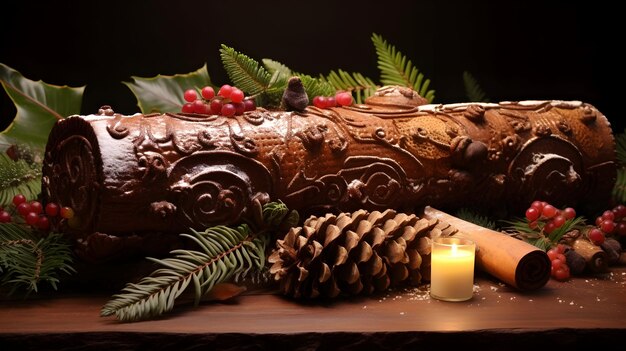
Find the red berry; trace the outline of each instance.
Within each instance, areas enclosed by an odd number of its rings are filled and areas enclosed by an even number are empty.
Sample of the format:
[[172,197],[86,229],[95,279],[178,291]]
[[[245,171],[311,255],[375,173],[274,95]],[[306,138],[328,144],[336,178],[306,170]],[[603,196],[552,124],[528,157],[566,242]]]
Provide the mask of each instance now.
[[218,94],[220,96],[225,98],[229,98],[233,90],[233,87],[227,84],[225,84],[219,89]]
[[592,228],[588,233],[587,235],[590,241],[596,245],[600,245],[604,242],[605,238],[604,234],[601,230],[596,228]]
[[17,212],[23,217],[24,217],[30,212],[31,212],[30,208],[30,204],[26,203],[27,202],[23,202],[18,205],[17,206]]
[[204,86],[206,87],[202,88],[201,93],[202,97],[206,100],[211,100],[215,95],[214,89],[213,88],[209,86]]
[[625,217],[626,217],[626,206],[625,206],[621,204],[619,205],[617,205],[613,210],[613,211],[615,215],[615,220],[619,220]]
[[245,111],[252,111],[256,109],[256,105],[254,100],[252,99],[245,99],[243,102],[245,106]]
[[235,108],[235,115],[243,115],[243,114],[245,111],[245,106],[243,102],[239,102],[237,103],[232,103]]
[[41,215],[43,216],[39,216],[39,217],[36,224],[37,227],[42,230],[48,230],[50,227],[50,222],[48,218],[48,217]]
[[526,210],[526,217],[530,222],[535,221],[539,218],[540,214],[538,210],[535,208],[532,207]]
[[556,248],[552,248],[547,251],[547,254],[550,260],[550,261],[554,261],[559,253]]
[[313,105],[318,108],[322,108],[320,109],[326,108],[327,102],[327,98],[323,96],[315,96],[313,99]]
[[563,210],[563,216],[567,219],[572,219],[576,217],[576,211],[572,207],[568,207]]
[[25,219],[26,223],[32,226],[34,226],[37,224],[39,217],[39,216],[37,213],[33,212],[29,212],[25,217]]
[[570,271],[568,266],[567,265],[563,265],[559,268],[554,270],[552,275],[556,280],[561,281],[565,281],[569,279],[570,277]]
[[193,113],[194,111],[194,104],[190,102],[183,104],[181,111],[184,113]]
[[596,218],[595,222],[596,226],[598,226],[599,227],[603,221],[603,218],[600,216]]
[[30,204],[30,209],[31,211],[36,213],[37,214],[41,214],[43,211],[43,207],[41,203],[37,201],[32,201]]
[[184,100],[188,102],[192,102],[196,100],[197,98],[197,91],[196,93],[195,89],[189,89],[184,92]]
[[626,236],[626,223],[624,222],[618,222],[616,226],[616,233],[620,236]]
[[329,97],[327,97],[326,103],[326,107],[328,108],[332,107],[336,107],[337,106],[337,102],[335,97],[331,96]]
[[16,206],[20,205],[20,204],[25,202],[26,200],[25,196],[21,194],[18,194],[14,196],[12,200],[13,204]]
[[564,254],[566,249],[566,246],[562,244],[557,244],[556,249],[557,253]]
[[65,219],[70,219],[74,217],[74,212],[72,208],[65,206],[67,207],[62,207],[60,211],[60,216]]
[[57,216],[59,213],[59,206],[55,203],[51,202],[46,205],[45,210],[46,215],[53,217]]
[[605,220],[600,224],[600,228],[604,233],[609,234],[613,232],[615,228],[615,223],[611,220]]
[[541,213],[543,209],[544,206],[542,202],[540,201],[534,201],[531,205],[530,207],[537,209],[538,212]]
[[203,100],[199,99],[193,102],[193,112],[197,114],[208,114],[209,109],[207,105],[205,104]]
[[548,234],[552,233],[556,228],[556,227],[553,221],[547,222],[543,229]]
[[542,215],[547,218],[551,218],[555,216],[557,213],[557,209],[553,206],[549,204],[548,204],[544,206],[542,211]]
[[229,103],[227,103],[223,105],[221,111],[221,115],[228,117],[232,116],[235,114],[236,110],[233,104]]
[[557,269],[561,268],[561,266],[565,262],[557,258],[556,258],[552,260],[551,261],[551,265],[552,269]]
[[602,220],[609,220],[613,221],[615,218],[615,213],[614,215],[613,211],[607,210],[605,211],[604,211],[601,217],[604,219]]
[[231,101],[235,103],[240,103],[243,101],[245,94],[244,96],[244,92],[237,88],[233,88],[231,93],[230,96]]
[[336,94],[335,98],[337,102],[340,106],[347,106],[352,105],[353,102],[353,98],[351,93],[345,92],[340,92]]
[[538,221],[531,221],[533,222],[529,222],[529,228],[534,230],[537,229],[538,225]]
[[2,210],[4,211],[0,211],[0,223],[7,223],[11,222],[12,219],[10,213],[7,213],[9,212]]
[[218,99],[215,99],[210,102],[210,109],[211,113],[215,115],[219,115],[221,113],[222,107],[222,101]]
[[560,228],[566,221],[565,217],[561,215],[556,215],[552,220],[556,228]]

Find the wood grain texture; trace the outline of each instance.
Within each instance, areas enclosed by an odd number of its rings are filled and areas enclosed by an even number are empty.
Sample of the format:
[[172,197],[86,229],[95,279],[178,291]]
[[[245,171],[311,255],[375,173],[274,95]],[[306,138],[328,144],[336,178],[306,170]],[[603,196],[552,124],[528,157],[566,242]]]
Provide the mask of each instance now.
[[17,349],[57,350],[168,349],[186,350],[197,349],[253,350],[264,349],[328,350],[420,349],[471,345],[486,350],[506,349],[518,350],[551,345],[576,349],[592,341],[595,346],[617,347],[626,332],[626,267],[613,268],[609,274],[587,277],[577,277],[566,283],[551,281],[542,289],[525,294],[480,274],[475,281],[475,295],[470,301],[459,303],[444,302],[428,298],[427,294],[414,291],[397,291],[378,296],[339,300],[324,304],[302,304],[271,293],[243,295],[232,303],[204,304],[197,308],[181,306],[163,319],[130,324],[120,323],[111,318],[99,318],[99,310],[109,296],[80,294],[72,296],[61,295],[33,300],[1,300],[0,305],[0,343],[2,350]]

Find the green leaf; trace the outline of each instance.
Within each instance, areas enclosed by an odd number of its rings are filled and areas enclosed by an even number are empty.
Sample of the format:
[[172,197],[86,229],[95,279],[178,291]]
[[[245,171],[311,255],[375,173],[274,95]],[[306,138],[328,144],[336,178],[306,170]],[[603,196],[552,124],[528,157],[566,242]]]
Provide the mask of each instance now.
[[374,94],[378,87],[371,79],[364,76],[361,73],[355,72],[351,74],[340,69],[336,72],[332,70],[326,78],[327,81],[333,85],[336,90],[342,90],[351,92],[355,98],[357,104],[363,103],[366,98]]
[[316,96],[330,96],[335,95],[336,90],[331,83],[321,80],[322,79],[312,77],[304,74],[297,75],[301,80],[304,88],[310,98]]
[[41,165],[37,163],[30,164],[21,158],[16,161],[12,160],[9,156],[4,153],[0,153],[0,206],[6,206],[10,204],[14,196],[18,194],[23,194],[27,200],[35,200],[41,191]]
[[412,62],[393,46],[380,36],[374,33],[371,38],[374,44],[378,58],[378,67],[381,72],[381,82],[386,85],[399,85],[411,88],[431,103],[434,98],[435,91],[431,89],[429,91],[430,79],[424,80],[424,76],[412,63]]
[[[286,83],[290,77],[294,74],[290,68],[283,64],[279,62],[270,59],[264,58],[262,61],[265,68],[271,75],[271,78],[269,84],[270,86],[279,85],[286,86]],[[282,84],[279,83],[282,82]]]
[[155,112],[162,113],[170,112],[173,113],[180,112],[185,102],[183,96],[185,90],[194,88],[199,89],[205,86],[212,86],[206,64],[196,71],[185,74],[177,74],[172,76],[164,75],[159,75],[150,78],[132,77],[133,82],[123,82],[132,92],[137,99],[139,107],[142,113],[146,114]]
[[489,229],[496,230],[496,226],[494,222],[490,218],[479,213],[471,209],[467,208],[461,208],[456,212],[455,216],[462,219],[475,224]]
[[5,130],[0,133],[0,150],[4,150],[13,144],[27,144],[36,149],[44,150],[50,130],[57,121],[71,115],[80,113],[82,98],[84,87],[77,87],[59,86],[48,84],[42,81],[33,81],[24,77],[17,71],[5,65],[0,63],[0,82],[15,105],[17,112],[12,122]]
[[228,75],[232,83],[247,94],[252,95],[257,95],[267,90],[270,86],[272,75],[255,60],[243,54],[236,51],[232,48],[222,44],[220,51],[221,60]]
[[617,159],[620,165],[622,166],[626,166],[626,129],[625,131],[616,135],[615,134],[616,149]]
[[616,181],[612,190],[612,194],[617,203],[626,203],[626,168],[622,167],[617,169]]
[[480,86],[477,80],[473,76],[470,72],[464,70],[463,74],[463,78],[466,94],[469,102],[489,102],[489,100],[486,96],[486,94]]

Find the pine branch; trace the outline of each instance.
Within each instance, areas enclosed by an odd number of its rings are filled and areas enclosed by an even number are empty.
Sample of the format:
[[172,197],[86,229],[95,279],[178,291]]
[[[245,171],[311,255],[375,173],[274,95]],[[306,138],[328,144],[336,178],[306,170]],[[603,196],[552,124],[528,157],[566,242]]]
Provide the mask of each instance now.
[[355,72],[351,74],[340,69],[336,72],[332,70],[325,79],[334,86],[335,89],[347,91],[354,94],[356,103],[363,103],[366,98],[374,94],[378,87],[371,79],[364,76],[361,73]]
[[480,214],[479,213],[467,208],[461,208],[456,212],[455,216],[459,218],[475,224],[489,229],[496,230],[496,226],[494,222],[488,217]]
[[467,71],[463,71],[463,80],[467,97],[469,102],[489,102],[489,100],[486,95],[486,94],[481,87],[478,82],[472,74]]
[[544,220],[538,221],[532,229],[527,218],[517,218],[511,221],[502,221],[510,226],[504,229],[507,232],[545,251],[558,244],[562,237],[568,232],[575,229],[582,230],[585,225],[585,217],[578,217],[566,220],[562,226],[555,229],[550,233],[548,233],[543,229],[548,222]]
[[[286,86],[286,83],[293,74],[292,70],[285,65],[277,61],[272,60],[265,57],[262,61],[265,68],[271,75],[271,77],[269,85],[272,86],[279,85]],[[282,84],[279,83],[282,82]]]
[[14,196],[18,194],[23,194],[29,200],[35,199],[41,191],[41,165],[34,162],[30,164],[21,158],[16,161],[12,160],[9,156],[4,153],[0,153],[0,206],[5,206],[10,204]]
[[625,131],[616,135],[615,134],[616,149],[617,159],[620,165],[626,167],[626,129]]
[[381,72],[381,82],[386,85],[397,85],[409,87],[415,91],[421,96],[428,100],[429,103],[433,102],[435,90],[429,89],[430,81],[429,79],[424,80],[424,75],[399,51],[392,45],[388,44],[386,40],[374,33],[371,38],[374,44],[378,58],[378,67]]
[[255,60],[245,55],[234,50],[234,49],[222,44],[220,51],[221,60],[228,75],[232,83],[240,89],[250,95],[254,95],[259,94],[267,90],[270,86],[272,75]]
[[305,90],[310,98],[317,96],[331,96],[335,95],[336,90],[332,84],[321,79],[312,77],[304,74],[299,75]]
[[28,227],[12,223],[0,224],[0,271],[1,275],[0,284],[10,286],[9,295],[21,289],[26,290],[27,294],[38,291],[38,284],[45,281],[56,290],[60,279],[60,273],[70,274],[75,271],[72,266],[72,254],[70,245],[61,234],[52,233],[43,238],[39,238]]
[[617,169],[616,181],[612,190],[612,194],[617,203],[626,203],[626,168],[622,167]]

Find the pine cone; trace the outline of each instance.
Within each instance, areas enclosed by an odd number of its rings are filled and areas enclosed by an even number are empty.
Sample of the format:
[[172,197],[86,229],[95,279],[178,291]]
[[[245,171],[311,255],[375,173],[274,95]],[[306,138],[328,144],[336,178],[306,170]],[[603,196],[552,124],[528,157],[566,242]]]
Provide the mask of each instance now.
[[295,298],[335,297],[342,293],[347,295],[366,294],[383,291],[391,287],[395,287],[403,283],[418,285],[422,279],[421,267],[428,266],[423,264],[423,258],[429,261],[431,246],[431,232],[434,236],[449,235],[454,231],[448,226],[439,225],[437,220],[421,219],[413,214],[409,215],[389,209],[383,212],[359,210],[353,213],[328,214],[324,217],[311,217],[305,221],[303,227],[292,228],[282,240],[277,240],[277,245],[268,260],[272,265],[270,272],[280,284],[282,293]]

